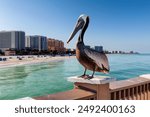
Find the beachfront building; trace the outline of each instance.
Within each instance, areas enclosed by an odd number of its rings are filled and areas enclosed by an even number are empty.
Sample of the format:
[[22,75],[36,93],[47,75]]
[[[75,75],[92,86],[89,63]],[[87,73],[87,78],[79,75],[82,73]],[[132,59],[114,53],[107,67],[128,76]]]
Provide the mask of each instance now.
[[85,47],[90,49],[92,47],[89,45],[85,45]]
[[32,50],[36,50],[40,51],[43,50],[47,50],[47,37],[43,36],[35,35],[33,36],[26,36],[25,42],[25,46],[26,48],[30,48]]
[[48,40],[48,51],[51,52],[57,51],[59,53],[65,52],[64,43],[63,41],[50,38]]
[[21,50],[25,49],[25,32],[21,31],[0,31],[0,50],[4,52],[6,50],[12,49],[15,50]]
[[94,49],[99,52],[103,52],[103,46],[95,46]]
[[4,54],[6,55],[4,56],[15,56],[16,55],[16,51],[12,50],[6,50]]

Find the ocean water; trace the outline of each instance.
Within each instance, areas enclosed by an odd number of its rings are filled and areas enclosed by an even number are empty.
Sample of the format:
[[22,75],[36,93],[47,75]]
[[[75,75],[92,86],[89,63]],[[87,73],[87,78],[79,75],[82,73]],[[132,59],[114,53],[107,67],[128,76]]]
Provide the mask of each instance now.
[[[73,88],[73,84],[67,81],[67,77],[74,76],[78,76],[82,74],[84,69],[83,68],[78,62],[76,59],[74,59],[70,58],[70,59],[58,61],[51,63],[42,63],[34,65],[27,65],[0,69],[0,99],[15,99],[25,97],[33,97],[38,96],[45,95],[62,91],[65,91]],[[118,80],[122,80],[137,77],[142,74],[146,74],[150,73],[150,55],[142,54],[136,55],[108,55],[108,57],[110,64],[110,68],[111,70],[109,74],[106,75],[113,77],[114,77]],[[97,75],[103,75],[105,74],[99,73],[94,74]],[[88,71],[88,75],[89,74],[93,73],[90,71]]]

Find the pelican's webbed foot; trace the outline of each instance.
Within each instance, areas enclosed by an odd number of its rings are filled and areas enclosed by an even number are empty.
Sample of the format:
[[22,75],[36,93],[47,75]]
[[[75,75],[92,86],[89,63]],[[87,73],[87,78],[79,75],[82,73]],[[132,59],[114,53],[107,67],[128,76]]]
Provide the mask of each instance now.
[[83,74],[83,75],[77,77],[79,78],[83,78],[87,76],[88,75]]
[[83,75],[79,76],[79,78],[88,79],[89,80],[93,78],[93,76],[87,75]]
[[86,79],[88,79],[89,80],[93,78],[93,76],[87,75],[83,78]]

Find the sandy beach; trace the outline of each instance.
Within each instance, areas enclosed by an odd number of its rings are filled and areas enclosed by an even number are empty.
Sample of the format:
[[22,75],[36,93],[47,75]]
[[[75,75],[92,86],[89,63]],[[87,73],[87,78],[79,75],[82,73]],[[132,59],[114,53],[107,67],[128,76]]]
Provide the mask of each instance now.
[[[75,56],[69,56],[71,57],[67,56],[54,56],[56,57],[48,56],[38,56],[40,57],[34,56],[10,56],[8,57],[4,56],[0,58],[7,58],[7,61],[0,61],[0,68],[12,67],[17,66],[23,65],[34,64],[40,63],[51,62],[58,61],[66,59],[75,58]],[[21,60],[18,59],[21,58]]]

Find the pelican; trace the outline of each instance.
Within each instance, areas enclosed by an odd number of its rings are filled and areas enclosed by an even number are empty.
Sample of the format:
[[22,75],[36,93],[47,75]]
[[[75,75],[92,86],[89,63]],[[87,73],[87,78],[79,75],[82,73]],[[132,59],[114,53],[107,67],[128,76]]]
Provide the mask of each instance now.
[[[88,26],[89,22],[89,16],[85,15],[80,15],[78,19],[74,29],[69,38],[67,42],[68,43],[72,40],[78,31],[81,30],[80,32],[76,46],[76,57],[81,65],[85,68],[83,75],[79,76],[86,79],[90,79],[94,77],[95,70],[97,72],[108,73],[109,71],[109,65],[107,57],[103,52],[99,52],[93,49],[87,48],[84,44],[83,40],[84,36],[84,34]],[[86,71],[89,70],[93,71],[92,75],[90,76],[91,75],[86,75]]]

